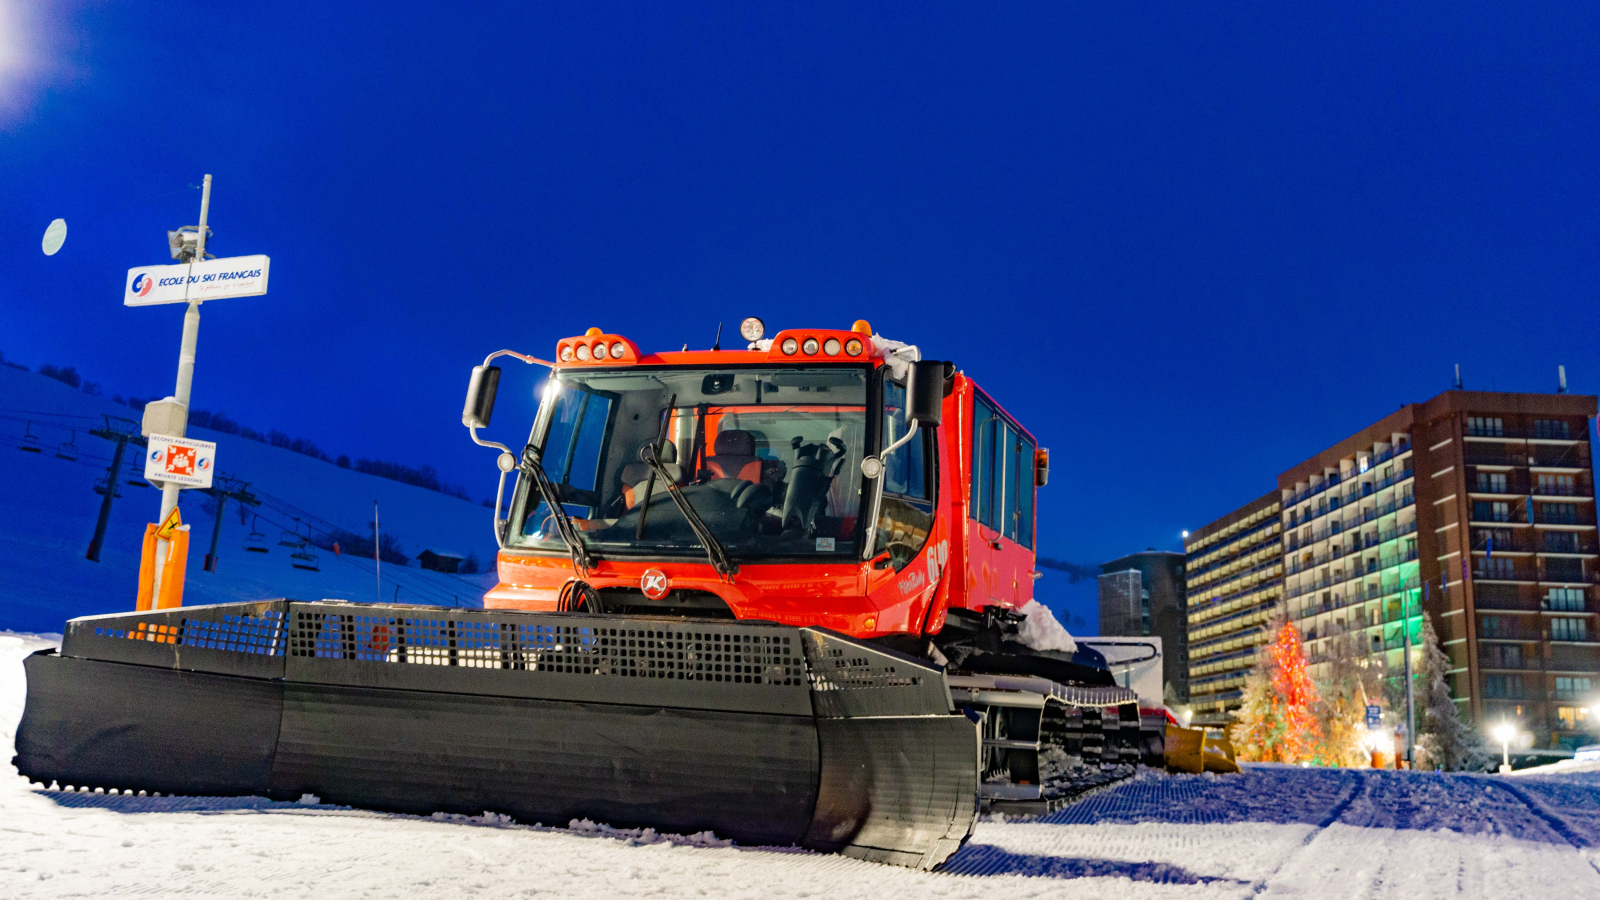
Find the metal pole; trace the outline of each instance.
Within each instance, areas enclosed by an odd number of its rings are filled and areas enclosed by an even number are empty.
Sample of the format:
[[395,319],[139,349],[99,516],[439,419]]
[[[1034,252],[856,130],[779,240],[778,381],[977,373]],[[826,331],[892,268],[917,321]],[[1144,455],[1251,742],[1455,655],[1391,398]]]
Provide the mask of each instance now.
[[376,600],[381,604],[381,537],[379,529],[379,510],[378,501],[374,500],[374,550],[376,585]]
[[[1409,632],[1409,612],[1406,607],[1402,625],[1404,637],[1404,662],[1406,713],[1406,760],[1409,766],[1414,767],[1415,727],[1412,661],[1411,663],[1412,645]],[[1403,599],[1403,608],[1408,606],[1408,601]],[[1405,592],[1402,597],[1409,598],[1409,592]]]
[[98,563],[100,556],[112,506],[118,486],[121,466],[128,439],[124,437],[117,440],[112,462],[108,471],[107,490],[102,502],[94,533],[85,558]]
[[215,573],[224,511],[227,494],[218,492],[215,496],[217,506],[214,522],[214,528],[209,551],[204,562],[204,571]]
[[[199,301],[191,300],[185,315],[174,398],[184,407],[184,420],[176,437],[183,437],[186,433],[187,410],[190,400],[199,322]],[[203,181],[199,229],[195,258],[190,261],[191,269],[195,259],[204,261],[205,245],[211,175],[206,174]],[[179,485],[168,482],[163,484],[161,505],[157,523],[163,523],[178,505],[180,490]],[[168,540],[158,538],[154,562],[153,597],[160,598]],[[186,293],[193,286],[186,284]]]

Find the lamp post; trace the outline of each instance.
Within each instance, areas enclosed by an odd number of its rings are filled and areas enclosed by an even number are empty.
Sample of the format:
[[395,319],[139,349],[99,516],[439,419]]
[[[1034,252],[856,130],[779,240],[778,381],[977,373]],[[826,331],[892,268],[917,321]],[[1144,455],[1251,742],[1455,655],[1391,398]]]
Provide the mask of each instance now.
[[1516,737],[1516,729],[1509,721],[1503,721],[1493,729],[1493,738],[1502,743],[1503,761],[1499,769],[1500,773],[1505,774],[1511,771],[1509,760],[1509,742]]

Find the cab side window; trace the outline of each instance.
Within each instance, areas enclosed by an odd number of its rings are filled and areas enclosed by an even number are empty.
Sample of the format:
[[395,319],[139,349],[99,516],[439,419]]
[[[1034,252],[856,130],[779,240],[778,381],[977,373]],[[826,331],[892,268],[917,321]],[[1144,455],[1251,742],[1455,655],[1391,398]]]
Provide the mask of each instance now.
[[[926,442],[929,433],[925,430],[885,459],[885,493],[922,500],[931,499],[927,481]],[[884,392],[884,422],[883,445],[887,446],[905,435],[908,428],[906,413],[906,393],[905,386],[886,380]]]
[[1034,443],[999,413],[984,397],[975,394],[971,456],[972,461],[970,517],[1024,547],[1031,548],[1033,544],[1034,468]]

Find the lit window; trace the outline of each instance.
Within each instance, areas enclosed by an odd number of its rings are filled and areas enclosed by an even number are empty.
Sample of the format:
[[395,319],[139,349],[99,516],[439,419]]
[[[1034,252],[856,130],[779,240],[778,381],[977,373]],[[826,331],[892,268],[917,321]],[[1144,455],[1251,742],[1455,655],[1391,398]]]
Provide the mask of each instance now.
[[1555,618],[1550,620],[1551,630],[1551,641],[1583,641],[1587,639],[1587,623],[1585,619],[1577,618]]
[[1472,436],[1504,436],[1503,419],[1496,417],[1468,417],[1468,434]]
[[1555,680],[1555,693],[1557,699],[1570,700],[1586,699],[1592,688],[1591,678],[1581,677],[1557,676]]
[[1548,610],[1557,611],[1563,611],[1572,612],[1583,611],[1585,598],[1583,588],[1549,588],[1546,598]]

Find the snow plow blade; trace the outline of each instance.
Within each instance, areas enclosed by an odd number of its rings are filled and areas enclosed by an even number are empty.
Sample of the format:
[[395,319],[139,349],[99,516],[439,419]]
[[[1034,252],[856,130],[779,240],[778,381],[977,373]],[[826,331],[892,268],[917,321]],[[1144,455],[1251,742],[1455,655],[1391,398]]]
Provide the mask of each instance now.
[[26,660],[27,704],[16,737],[18,771],[43,785],[199,795],[259,795],[286,801],[311,793],[330,803],[414,814],[499,812],[523,822],[562,825],[579,818],[684,833],[708,830],[747,845],[791,845],[927,870],[942,864],[969,837],[978,813],[979,732],[973,722],[952,708],[943,670],[825,630],[758,623],[276,600],[82,618],[68,622],[61,650],[38,653]]

